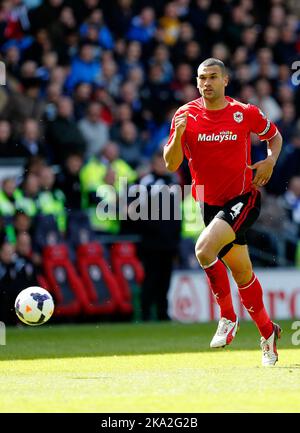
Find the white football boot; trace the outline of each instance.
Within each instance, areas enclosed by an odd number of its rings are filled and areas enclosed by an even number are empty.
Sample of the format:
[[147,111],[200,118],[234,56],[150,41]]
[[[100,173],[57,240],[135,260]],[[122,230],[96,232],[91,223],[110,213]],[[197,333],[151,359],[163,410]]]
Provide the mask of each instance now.
[[220,319],[217,330],[212,340],[211,339],[210,347],[212,348],[216,348],[225,347],[225,346],[230,344],[234,338],[237,332],[239,327],[239,322],[237,317],[235,322],[229,320],[224,317]]
[[274,328],[273,332],[270,337],[267,339],[261,336],[261,340],[260,344],[262,351],[262,365],[265,366],[274,366],[275,364],[278,360],[278,356],[276,344],[277,340],[280,338],[282,330],[281,330],[280,326],[274,323],[273,324]]

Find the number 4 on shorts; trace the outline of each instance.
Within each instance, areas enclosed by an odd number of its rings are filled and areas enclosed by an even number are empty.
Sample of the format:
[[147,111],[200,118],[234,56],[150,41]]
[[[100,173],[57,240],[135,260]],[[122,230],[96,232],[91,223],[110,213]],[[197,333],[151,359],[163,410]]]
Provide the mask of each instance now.
[[238,203],[231,208],[231,209],[233,212],[234,213],[230,212],[231,217],[232,215],[232,219],[233,219],[240,213],[242,208],[244,204],[245,203],[240,202]]

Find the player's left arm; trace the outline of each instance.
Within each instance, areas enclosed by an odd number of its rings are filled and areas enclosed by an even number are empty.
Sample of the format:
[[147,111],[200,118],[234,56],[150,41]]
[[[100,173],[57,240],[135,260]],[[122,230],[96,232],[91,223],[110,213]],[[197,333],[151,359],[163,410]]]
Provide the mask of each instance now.
[[252,169],[257,171],[252,182],[254,186],[260,187],[266,185],[272,176],[273,170],[279,156],[282,146],[282,137],[279,131],[277,131],[276,135],[268,141],[268,155],[266,159],[259,161],[249,167]]
[[250,113],[250,126],[253,125],[251,131],[256,133],[262,141],[267,141],[268,148],[267,151],[267,158],[258,162],[248,167],[257,171],[252,182],[254,186],[259,187],[266,185],[272,176],[273,170],[279,156],[282,146],[282,137],[275,124],[268,120],[264,114],[255,106],[250,106],[249,115]]

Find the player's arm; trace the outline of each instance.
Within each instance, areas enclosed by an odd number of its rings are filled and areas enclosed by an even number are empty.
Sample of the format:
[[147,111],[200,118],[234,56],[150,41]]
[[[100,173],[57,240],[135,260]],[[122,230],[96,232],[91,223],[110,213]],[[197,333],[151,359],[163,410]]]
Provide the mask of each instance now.
[[272,176],[273,170],[279,156],[282,146],[283,139],[279,131],[277,131],[276,135],[268,141],[268,155],[265,160],[259,161],[251,166],[249,167],[256,170],[256,173],[252,183],[258,187],[266,185]]
[[184,133],[186,128],[188,112],[185,112],[176,116],[175,116],[172,123],[170,139],[168,143],[164,148],[164,158],[166,165],[167,169],[172,172],[176,171],[182,163],[184,156],[182,148],[182,137]]
[[282,136],[274,124],[255,106],[249,104],[248,109],[250,131],[256,133],[261,141],[267,141],[268,145],[268,149],[267,158],[248,167],[257,171],[252,182],[254,186],[259,187],[266,185],[272,176],[273,170],[279,156],[282,146]]

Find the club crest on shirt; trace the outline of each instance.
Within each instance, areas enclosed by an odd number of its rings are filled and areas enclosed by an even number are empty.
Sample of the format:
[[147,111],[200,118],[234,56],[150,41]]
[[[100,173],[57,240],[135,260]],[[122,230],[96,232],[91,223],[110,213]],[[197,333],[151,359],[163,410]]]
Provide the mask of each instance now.
[[238,123],[241,123],[243,120],[243,113],[239,111],[238,111],[234,113],[233,116],[234,120]]

